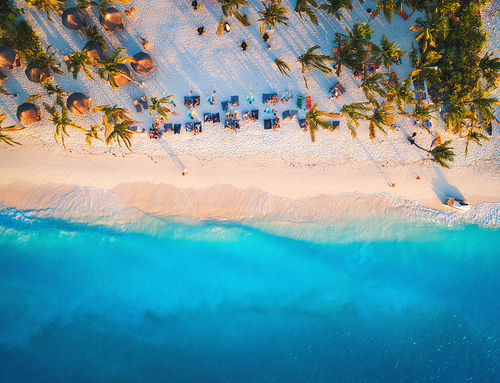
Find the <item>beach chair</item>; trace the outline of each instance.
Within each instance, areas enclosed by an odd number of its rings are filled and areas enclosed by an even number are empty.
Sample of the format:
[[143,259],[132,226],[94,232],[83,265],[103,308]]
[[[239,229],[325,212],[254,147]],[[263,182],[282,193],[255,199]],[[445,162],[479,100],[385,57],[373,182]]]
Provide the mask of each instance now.
[[333,85],[329,90],[330,95],[330,99],[338,98],[342,95],[341,94],[336,85]]
[[66,66],[67,70],[69,70],[71,63],[71,61],[68,55],[64,55],[63,58],[64,61]]
[[342,84],[339,82],[337,82],[335,86],[336,86],[338,90],[342,95],[346,93],[346,91]]
[[20,56],[16,54],[15,60],[13,66],[13,68],[17,68],[21,67],[21,60]]
[[306,131],[308,130],[308,124],[307,120],[303,119],[300,119],[299,122],[299,124],[301,128],[302,129]]
[[284,111],[282,114],[283,120],[286,121],[290,120],[290,111],[286,110],[288,111]]
[[142,108],[140,103],[139,100],[135,99],[137,100],[133,100],[134,105],[137,113],[142,113]]
[[486,130],[489,136],[492,136],[493,131],[493,127],[491,122],[487,125]]
[[181,132],[181,130],[182,124],[175,124],[174,127],[174,134],[180,134]]
[[272,95],[271,93],[271,100],[270,102],[274,104],[278,102],[278,97],[277,93],[273,93]]
[[128,130],[132,131],[134,133],[144,133],[144,129],[138,127],[138,126],[135,125],[133,126],[128,127]]
[[219,113],[214,113],[216,114],[212,114],[212,122],[215,123],[219,123],[220,121],[220,117]]
[[306,109],[309,110],[311,109],[312,105],[312,100],[311,96],[307,96],[306,99]]
[[184,99],[184,105],[189,108],[192,108],[193,104],[193,97],[185,96]]
[[201,122],[196,122],[198,123],[194,123],[194,129],[193,127],[194,133],[194,134],[198,134],[202,133],[202,126]]
[[328,130],[335,131],[339,131],[340,129],[340,121],[336,120],[332,121],[330,121],[330,129]]
[[252,110],[251,113],[251,120],[254,121],[258,120],[259,116],[259,111],[257,110]]
[[294,121],[298,120],[298,111],[296,110],[291,110],[290,113],[290,120]]
[[228,110],[229,102],[227,101],[223,101],[225,102],[221,102],[222,109],[223,111],[227,111]]
[[147,98],[144,96],[142,96],[140,100],[142,107],[145,110],[149,110],[149,106]]
[[234,130],[239,130],[240,128],[240,120],[235,120],[233,126]]
[[239,106],[239,96],[232,96],[231,99],[230,104],[233,106]]
[[299,96],[297,97],[297,101],[296,108],[298,109],[302,109],[303,96]]
[[225,120],[224,125],[224,129],[232,129],[233,127],[233,121],[231,120]]
[[263,98],[262,102],[263,104],[267,104],[270,103],[271,97],[271,95],[269,94],[263,94]]
[[272,124],[271,119],[265,119],[264,122],[264,129],[267,130],[272,129]]
[[243,122],[245,123],[249,123],[250,121],[250,113],[251,112],[247,111],[243,113]]
[[409,16],[403,11],[401,11],[397,13],[406,21],[407,19],[408,21]]
[[203,119],[205,123],[208,123],[213,122],[211,113],[204,113],[203,115],[204,119]]
[[200,105],[200,96],[194,96],[192,97],[193,101],[193,108],[198,107],[196,106]]
[[185,124],[185,128],[187,132],[192,132],[194,128],[194,124],[193,122],[189,122]]
[[273,130],[276,130],[281,128],[281,121],[278,117],[272,120],[272,124]]
[[338,49],[337,47],[333,47],[333,54],[334,58],[338,59],[339,58],[339,54]]
[[168,134],[172,134],[173,132],[173,125],[172,123],[169,123],[165,124],[165,133]]

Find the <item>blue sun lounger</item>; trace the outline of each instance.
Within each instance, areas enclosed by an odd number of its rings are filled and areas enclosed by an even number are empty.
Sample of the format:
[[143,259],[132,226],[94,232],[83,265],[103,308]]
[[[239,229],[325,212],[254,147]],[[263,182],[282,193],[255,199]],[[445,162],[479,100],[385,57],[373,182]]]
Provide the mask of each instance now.
[[180,134],[181,130],[182,124],[175,124],[174,127],[174,134]]
[[239,96],[232,96],[231,99],[230,104],[233,106],[239,106]]
[[277,93],[272,93],[274,94],[263,94],[263,103],[266,104],[273,103],[273,104],[278,102],[278,97]]
[[299,124],[301,128],[302,129],[303,129],[307,131],[308,129],[308,124],[307,120],[303,119],[301,119],[299,120]]
[[221,102],[222,109],[223,111],[227,111],[228,110],[229,102],[227,101],[223,101],[225,102]]
[[340,129],[340,121],[336,120],[332,121],[330,121],[331,130],[334,131],[339,131]]
[[204,113],[203,116],[204,118],[203,119],[205,123],[208,123],[213,122],[212,118],[212,114],[210,113]]
[[259,110],[252,110],[251,112],[250,119],[253,121],[255,121],[259,119]]
[[192,132],[194,127],[194,123],[190,122],[189,122],[185,124],[185,128],[187,132]]
[[272,129],[272,124],[271,119],[265,119],[264,122],[264,129]]
[[212,122],[215,123],[219,123],[220,121],[220,117],[219,113],[214,113],[216,114],[212,114]]
[[169,123],[165,124],[165,133],[168,134],[172,134],[173,132],[173,125],[172,123]]

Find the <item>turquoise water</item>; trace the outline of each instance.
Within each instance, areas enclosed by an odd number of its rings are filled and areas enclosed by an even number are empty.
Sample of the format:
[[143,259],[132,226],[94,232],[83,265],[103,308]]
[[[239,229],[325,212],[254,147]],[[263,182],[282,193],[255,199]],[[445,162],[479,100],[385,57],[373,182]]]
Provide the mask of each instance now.
[[[311,240],[302,240],[297,236],[270,234],[272,223],[245,225],[233,222],[181,222],[144,216],[117,229],[57,218],[45,213],[43,217],[5,208],[0,211],[0,377],[1,383],[44,382],[439,382],[498,382],[500,374],[500,229],[458,221],[448,226],[405,216],[332,223],[327,231],[304,224]],[[385,234],[369,235],[370,230]]]

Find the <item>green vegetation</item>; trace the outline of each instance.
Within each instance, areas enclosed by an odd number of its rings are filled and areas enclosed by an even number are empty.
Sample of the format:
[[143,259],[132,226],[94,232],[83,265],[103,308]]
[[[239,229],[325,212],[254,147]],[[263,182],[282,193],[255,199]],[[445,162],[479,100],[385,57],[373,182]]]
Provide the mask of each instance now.
[[66,0],[26,0],[27,5],[31,7],[35,7],[45,12],[48,19],[53,22],[52,15],[51,17],[51,12],[53,12],[60,16],[64,10],[64,7],[66,7]]
[[15,145],[13,144],[21,145],[20,143],[15,141],[9,136],[5,134],[4,133],[4,132],[8,132],[21,130],[25,128],[24,127],[20,125],[14,125],[6,127],[1,127],[1,122],[6,118],[6,114],[5,112],[0,115],[0,142],[6,143],[7,144],[11,146]]
[[300,18],[303,19],[303,13],[308,16],[312,23],[316,25],[318,25],[318,18],[315,12],[315,10],[318,6],[316,0],[296,0],[296,3],[295,10],[299,15]]
[[286,13],[288,13],[288,9],[287,9],[281,5],[282,0],[271,0],[271,2],[266,5],[266,3],[262,2],[264,9],[258,13],[263,17],[257,21],[264,23],[261,25],[261,34],[263,34],[263,28],[267,25],[273,29],[276,24],[283,24],[287,26],[288,17],[286,17]]
[[313,143],[315,140],[315,133],[318,129],[320,125],[322,127],[325,129],[330,129],[330,124],[324,117],[332,118],[336,118],[339,114],[323,111],[318,109],[319,103],[314,103],[311,108],[306,114],[305,118],[308,123],[311,140]]
[[166,105],[173,105],[173,102],[172,102],[174,95],[170,95],[160,98],[154,97],[150,97],[151,104],[149,109],[151,117],[153,110],[159,115],[164,118],[168,121],[169,119],[169,113],[175,116],[179,116],[179,114],[172,110]]
[[290,77],[290,75],[286,72],[292,72],[291,68],[289,66],[285,61],[278,58],[276,58],[274,62],[281,73],[282,74],[288,76],[286,77]]
[[306,68],[310,73],[313,68],[317,69],[328,76],[332,73],[332,68],[326,64],[335,60],[330,56],[314,53],[314,51],[320,48],[319,44],[314,46],[307,50],[307,52],[300,56],[299,56],[298,60],[302,67],[302,72],[306,87],[309,90],[305,73]]

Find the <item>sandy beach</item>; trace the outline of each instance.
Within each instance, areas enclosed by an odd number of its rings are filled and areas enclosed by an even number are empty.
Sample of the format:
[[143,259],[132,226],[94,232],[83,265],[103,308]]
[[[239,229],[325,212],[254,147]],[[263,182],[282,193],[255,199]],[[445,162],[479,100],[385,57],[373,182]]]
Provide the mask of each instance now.
[[[151,139],[145,134],[134,135],[131,154],[127,149],[96,142],[92,148],[86,146],[83,132],[71,131],[66,141],[67,151],[53,140],[53,128],[45,113],[41,122],[29,126],[14,136],[23,146],[3,147],[0,151],[0,202],[17,205],[12,196],[28,187],[45,187],[49,185],[77,185],[116,192],[143,209],[154,211],[157,201],[146,193],[133,198],[125,193],[123,185],[135,183],[164,184],[181,189],[187,194],[216,185],[230,185],[238,189],[256,188],[275,197],[290,199],[358,192],[366,194],[390,193],[435,209],[448,209],[442,204],[444,195],[466,198],[472,205],[500,201],[500,172],[498,126],[494,126],[493,136],[480,147],[471,143],[468,156],[464,158],[465,141],[446,133],[442,119],[433,122],[433,133],[439,132],[445,140],[452,139],[457,158],[449,171],[425,160],[427,154],[408,143],[407,136],[417,131],[417,142],[425,147],[430,146],[432,136],[418,130],[411,119],[398,117],[397,128],[386,136],[379,132],[374,142],[368,138],[367,123],[361,122],[357,139],[353,140],[342,117],[338,132],[319,131],[314,144],[296,121],[285,122],[279,131],[263,131],[264,106],[261,102],[262,93],[291,91],[296,98],[276,106],[278,113],[294,109],[297,95],[310,95],[325,111],[338,112],[343,103],[364,102],[364,96],[351,72],[343,71],[339,79],[348,91],[339,99],[329,100],[328,88],[338,80],[335,75],[328,77],[318,72],[308,73],[309,91],[305,87],[296,57],[315,44],[321,45],[321,53],[330,54],[335,33],[351,26],[358,19],[368,21],[367,7],[374,7],[374,2],[356,3],[354,12],[344,11],[341,22],[319,11],[320,23],[318,27],[290,12],[290,27],[277,26],[272,35],[272,49],[267,49],[260,38],[258,18],[259,3],[247,8],[253,26],[245,29],[234,21],[231,33],[215,37],[219,8],[215,2],[205,1],[201,10],[193,11],[188,4],[160,5],[151,0],[133,4],[137,9],[134,18],[126,18],[124,36],[104,32],[111,50],[124,45],[131,56],[140,50],[140,36],[150,40],[148,52],[156,63],[153,72],[140,78],[145,83],[142,88],[130,83],[116,91],[101,81],[92,82],[82,76],[75,82],[69,75],[53,78],[64,89],[84,92],[92,98],[93,105],[116,104],[134,110],[132,100],[141,95],[156,96],[175,93],[179,117],[172,117],[170,122],[183,124],[190,121],[188,108],[182,106],[183,97],[192,94],[200,95],[202,101],[194,121],[200,120],[204,112],[221,112],[220,103],[236,94],[240,99],[239,113],[253,109],[260,109],[259,121],[246,124],[237,132],[224,130],[222,124],[204,124],[203,134],[193,135],[184,131],[179,135],[166,135],[160,140]],[[40,12],[26,8],[25,16],[44,40],[62,51],[57,55],[69,54],[83,46],[86,40],[76,32],[66,30],[59,19],[50,24]],[[370,22],[375,30],[372,40],[378,42],[384,33],[408,52],[415,33],[406,30],[418,16],[418,11],[406,22],[396,14],[390,26],[382,16]],[[0,100],[1,109],[9,114],[5,124],[16,123],[15,109],[25,96],[41,91],[41,87],[28,81],[22,69],[11,72],[4,85],[20,94],[17,99],[4,97]],[[498,48],[498,17],[489,17],[494,9],[491,4],[484,11],[484,26],[489,32],[489,50]],[[283,58],[294,69],[291,78],[280,75],[273,63],[275,57]],[[100,122],[100,114],[91,114],[71,117],[83,127]],[[147,129],[154,120],[147,112],[131,114],[141,122],[140,126]],[[406,57],[402,64],[394,68],[402,79],[410,73],[411,67]],[[250,43],[249,51],[243,52],[236,45],[244,39]],[[217,105],[212,106],[205,100],[216,90]],[[209,33],[199,37],[194,29],[203,24]],[[250,94],[256,98],[251,105],[246,98]],[[284,5],[293,10],[293,4],[285,0]],[[100,27],[93,13],[89,18]],[[303,118],[306,110],[299,110],[299,118]],[[186,177],[181,174],[184,168],[189,169]],[[116,8],[125,9],[125,5],[117,3]]]

